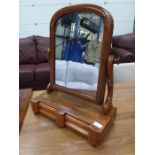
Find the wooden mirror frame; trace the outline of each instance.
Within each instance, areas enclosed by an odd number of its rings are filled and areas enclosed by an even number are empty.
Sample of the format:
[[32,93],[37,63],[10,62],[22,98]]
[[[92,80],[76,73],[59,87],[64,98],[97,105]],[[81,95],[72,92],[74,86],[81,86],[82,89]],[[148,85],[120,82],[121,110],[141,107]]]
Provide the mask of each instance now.
[[[105,106],[104,105],[104,100],[106,84],[108,77],[107,73],[107,68],[108,58],[110,51],[111,42],[113,30],[113,19],[110,13],[101,7],[100,7],[96,5],[86,4],[81,4],[83,5],[69,6],[61,9],[55,13],[50,22],[50,60],[49,58],[50,64],[50,82],[48,86],[47,87],[47,92],[49,93],[54,90],[57,90],[74,95],[79,97],[96,103],[100,105],[102,105],[103,103],[103,112],[106,113],[110,110],[111,105],[112,104],[107,104],[110,105],[109,107]],[[97,88],[96,95],[95,97],[84,94],[75,90],[58,85],[55,82],[55,40],[56,24],[57,20],[63,16],[63,15],[72,13],[76,13],[77,12],[90,12],[94,13],[99,16],[102,17],[103,25],[104,25],[103,30],[103,35],[101,52],[100,57],[99,68],[99,72]],[[108,101],[109,99],[109,95],[112,97],[113,96],[109,94],[108,94]],[[109,93],[113,90],[110,88],[111,89]],[[111,61],[113,60],[108,60]],[[106,109],[108,108],[109,110]]]
[[[113,123],[115,119],[117,110],[112,104],[113,88],[113,63],[116,61],[112,55],[109,55],[113,29],[113,19],[109,12],[102,8],[96,5],[86,4],[82,4],[84,5],[79,5],[66,7],[62,9],[55,13],[50,23],[50,58],[49,57],[51,71],[50,74],[50,82],[47,87],[46,91],[45,91],[40,95],[32,99],[31,103],[32,109],[35,114],[41,114],[55,121],[59,127],[66,127],[70,128],[75,131],[87,138],[90,143],[94,146],[100,145]],[[58,19],[65,14],[72,13],[75,12],[92,12],[102,17],[104,22],[104,32],[102,44],[102,50],[100,58],[100,66],[99,71],[98,84],[96,93],[96,97],[94,97],[60,86],[55,83],[55,24]],[[107,95],[105,101],[104,100],[105,92],[107,86]],[[93,104],[92,102],[96,103],[98,104]]]

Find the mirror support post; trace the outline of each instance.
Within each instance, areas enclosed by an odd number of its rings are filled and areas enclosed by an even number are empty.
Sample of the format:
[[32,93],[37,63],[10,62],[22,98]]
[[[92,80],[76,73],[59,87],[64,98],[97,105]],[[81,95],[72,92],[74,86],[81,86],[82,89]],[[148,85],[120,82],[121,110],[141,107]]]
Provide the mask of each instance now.
[[52,92],[53,89],[51,88],[51,84],[49,83],[46,88],[46,90],[48,94]]
[[113,69],[114,57],[115,56],[111,55],[108,57],[107,68],[107,77],[108,75],[107,80],[108,78],[107,87],[108,90],[107,95],[105,102],[103,102],[102,106],[102,110],[105,115],[107,115],[111,110],[113,106],[112,102],[113,92]]
[[[51,93],[54,88],[53,84],[50,82],[46,87],[46,89],[47,93]],[[45,54],[47,58],[49,64],[50,62],[50,49],[48,48],[46,49],[45,50]]]

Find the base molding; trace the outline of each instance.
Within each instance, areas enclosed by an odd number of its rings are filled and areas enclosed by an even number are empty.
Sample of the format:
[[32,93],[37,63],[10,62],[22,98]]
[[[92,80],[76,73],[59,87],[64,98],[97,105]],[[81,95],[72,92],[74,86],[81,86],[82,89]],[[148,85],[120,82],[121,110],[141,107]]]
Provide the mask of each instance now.
[[[69,106],[68,104],[64,105],[58,104],[59,102],[57,103],[51,102],[51,97],[52,97],[49,93],[47,96],[46,92],[42,94],[37,98],[33,99],[31,102],[32,109],[35,114],[41,114],[53,120],[58,126],[59,127],[67,127],[82,135],[83,136],[88,139],[89,143],[93,145],[93,146],[97,146],[101,144],[103,140],[113,123],[115,119],[116,115],[116,109],[114,106],[111,110],[107,115],[104,115],[94,110],[97,106],[97,110],[99,105],[93,104],[92,109],[95,111],[91,111],[89,108],[88,111],[86,106],[84,110],[88,114],[86,118],[85,113],[82,113],[83,107],[83,103],[81,108],[81,104],[76,104],[79,105],[77,108],[74,104],[74,107]],[[91,118],[91,115],[95,117]]]

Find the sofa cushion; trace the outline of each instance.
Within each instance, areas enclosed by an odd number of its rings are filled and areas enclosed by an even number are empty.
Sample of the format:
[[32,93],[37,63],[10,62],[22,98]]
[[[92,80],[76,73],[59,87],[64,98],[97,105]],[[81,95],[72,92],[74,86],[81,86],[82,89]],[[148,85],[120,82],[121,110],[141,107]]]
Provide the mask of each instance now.
[[36,52],[35,53],[36,49],[34,40],[34,36],[29,36],[31,37],[24,38],[20,38],[19,41],[19,63],[22,64],[35,64],[37,63]]
[[119,62],[120,60],[120,64],[122,62],[133,62],[135,59],[133,54],[127,50],[122,48],[112,47],[111,50],[111,54],[114,54],[115,56],[120,58]]
[[31,65],[28,64],[24,65],[20,65],[19,68],[19,79],[20,83],[26,82],[30,82],[34,81],[34,71],[36,67],[36,65]]
[[48,37],[37,36],[35,37],[36,47],[37,53],[38,63],[43,63],[48,62],[45,51],[48,47],[49,49],[50,44],[49,43],[50,41]]
[[35,79],[37,82],[41,81],[39,82],[44,82],[48,81],[49,83],[50,79],[50,67],[49,63],[40,63],[42,64],[38,64],[35,70]]
[[135,34],[134,33],[130,33],[128,34],[116,36],[114,36],[112,40],[113,48],[115,46],[116,47],[123,48],[128,50],[133,53],[135,53]]

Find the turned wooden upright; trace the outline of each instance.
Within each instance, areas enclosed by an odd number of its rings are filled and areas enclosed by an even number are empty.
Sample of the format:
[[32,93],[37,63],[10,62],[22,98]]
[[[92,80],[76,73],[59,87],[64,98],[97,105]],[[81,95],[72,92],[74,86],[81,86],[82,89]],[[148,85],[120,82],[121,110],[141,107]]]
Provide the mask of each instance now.
[[[78,5],[66,7],[56,12],[52,18],[50,24],[50,59],[49,57],[50,65],[50,82],[47,87],[47,89],[44,93],[37,97],[32,100],[32,108],[34,113],[37,114],[39,113],[48,117],[55,121],[56,124],[60,127],[68,127],[79,133],[88,139],[90,143],[94,146],[98,146],[102,141],[115,119],[116,113],[116,109],[113,105],[112,101],[113,93],[113,66],[114,60],[113,56],[109,56],[113,29],[113,19],[109,12],[102,8],[96,5],[86,4],[84,5]],[[55,83],[55,39],[56,21],[61,17],[66,14],[76,13],[74,12],[90,12],[94,13],[102,18],[103,24],[103,30],[104,32],[102,44],[100,59],[98,83],[97,88],[96,94],[93,96],[77,91],[64,87],[60,86]],[[105,94],[107,95],[105,99]]]

